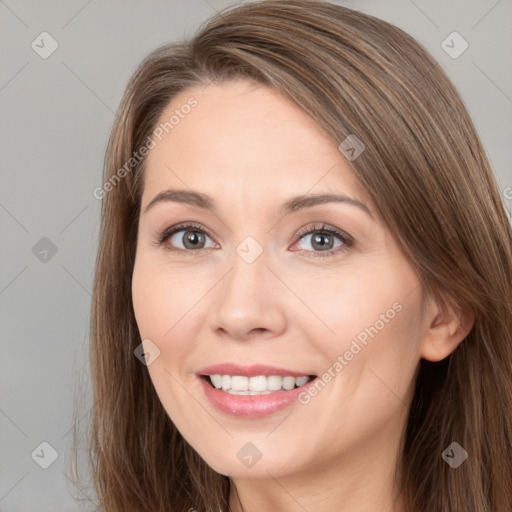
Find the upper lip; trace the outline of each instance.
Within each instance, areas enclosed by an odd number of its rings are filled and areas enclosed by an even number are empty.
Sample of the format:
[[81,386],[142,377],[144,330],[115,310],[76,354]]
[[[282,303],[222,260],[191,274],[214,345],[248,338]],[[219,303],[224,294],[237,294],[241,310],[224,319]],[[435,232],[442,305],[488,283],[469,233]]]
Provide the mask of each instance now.
[[262,364],[246,365],[242,365],[234,363],[224,363],[210,366],[201,369],[196,373],[199,375],[216,375],[214,374],[237,376],[245,376],[249,377],[258,376],[269,376],[273,375],[282,376],[290,376],[294,377],[309,376],[314,374],[307,372],[300,372],[284,368],[275,367]]

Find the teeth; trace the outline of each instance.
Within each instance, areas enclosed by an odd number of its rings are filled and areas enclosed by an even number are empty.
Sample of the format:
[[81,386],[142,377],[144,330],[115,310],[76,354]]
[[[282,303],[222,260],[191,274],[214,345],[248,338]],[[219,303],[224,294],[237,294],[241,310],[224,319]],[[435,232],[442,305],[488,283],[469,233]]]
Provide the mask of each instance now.
[[231,376],[227,375],[223,375],[222,377],[222,381],[221,386],[224,391],[226,391],[231,388]]
[[220,389],[222,386],[222,376],[217,374],[210,376],[210,377],[212,384],[218,389]]
[[216,374],[209,376],[211,382],[216,389],[220,389],[231,394],[244,395],[254,395],[267,394],[284,389],[285,390],[291,390],[297,387],[302,386],[312,379],[307,376],[296,377],[288,376],[283,377],[274,375],[270,376],[256,376],[252,377],[223,375]]
[[296,379],[293,377],[288,376],[283,378],[283,388],[286,390],[290,390],[294,388]]
[[266,381],[267,389],[274,391],[280,390],[282,386],[282,381],[283,381],[282,377],[278,376],[267,376]]
[[296,384],[298,387],[303,385],[307,383],[310,379],[309,377],[305,376],[304,377],[300,377],[296,379]]
[[232,376],[231,379],[231,389],[235,391],[248,391],[249,387],[249,378],[245,376]]
[[249,378],[249,390],[254,391],[262,392],[268,390],[267,379],[267,377],[263,376],[255,376]]

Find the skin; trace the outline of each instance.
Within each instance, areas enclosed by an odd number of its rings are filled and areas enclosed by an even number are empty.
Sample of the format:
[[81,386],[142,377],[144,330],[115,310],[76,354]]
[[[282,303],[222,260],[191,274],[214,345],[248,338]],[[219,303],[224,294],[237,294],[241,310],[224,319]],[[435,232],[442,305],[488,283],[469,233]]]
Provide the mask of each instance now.
[[[149,338],[161,353],[147,368],[162,405],[185,439],[216,472],[232,477],[245,511],[397,512],[403,505],[394,477],[401,434],[408,415],[419,358],[437,361],[452,353],[472,326],[451,309],[423,295],[420,281],[390,232],[380,220],[371,201],[334,141],[302,110],[270,88],[240,80],[186,90],[172,100],[161,118],[164,122],[193,95],[198,104],[148,153],[132,285],[133,306],[142,341]],[[380,319],[395,303],[402,308],[307,405],[296,403],[265,418],[240,418],[218,411],[206,397],[195,373],[203,367],[224,362],[262,363],[322,376],[346,352],[357,335]],[[277,210],[289,197],[323,193],[340,193],[364,203],[372,215],[349,203],[327,203],[283,216]],[[193,205],[164,201],[143,212],[155,195],[169,188],[192,189],[212,196],[218,209],[215,214]],[[336,235],[326,235],[338,253],[324,257],[310,235],[297,237],[298,230],[324,223],[348,233],[355,243],[342,246]],[[163,229],[186,220],[202,225],[207,236],[201,250],[184,248],[185,228],[160,246],[154,243]],[[238,255],[235,248],[249,235],[261,246],[262,254],[250,264]],[[235,454],[249,441],[263,454],[254,466],[247,468]],[[233,511],[242,510],[232,485],[229,505]]]

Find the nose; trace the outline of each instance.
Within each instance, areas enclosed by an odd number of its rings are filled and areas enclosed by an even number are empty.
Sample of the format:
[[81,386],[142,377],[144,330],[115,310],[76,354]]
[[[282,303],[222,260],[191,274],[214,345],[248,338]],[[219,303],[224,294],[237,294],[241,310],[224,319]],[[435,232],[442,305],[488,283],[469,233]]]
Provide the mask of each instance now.
[[238,252],[233,255],[231,268],[213,291],[212,302],[209,318],[210,327],[218,335],[238,341],[245,341],[257,338],[272,338],[280,335],[286,328],[285,304],[289,303],[289,297],[285,296],[287,291],[282,282],[276,277],[274,269],[270,270],[268,259],[264,250],[254,261],[241,256]]

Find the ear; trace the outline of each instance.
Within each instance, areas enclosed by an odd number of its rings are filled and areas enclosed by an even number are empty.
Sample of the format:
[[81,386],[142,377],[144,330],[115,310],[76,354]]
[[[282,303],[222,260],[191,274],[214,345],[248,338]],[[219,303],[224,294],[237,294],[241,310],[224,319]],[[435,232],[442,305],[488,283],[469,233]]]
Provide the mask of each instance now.
[[474,326],[475,317],[473,312],[464,312],[459,308],[446,300],[440,299],[430,299],[429,304],[426,308],[426,319],[428,328],[421,345],[421,357],[429,361],[435,362],[440,361],[450,355],[466,337]]

